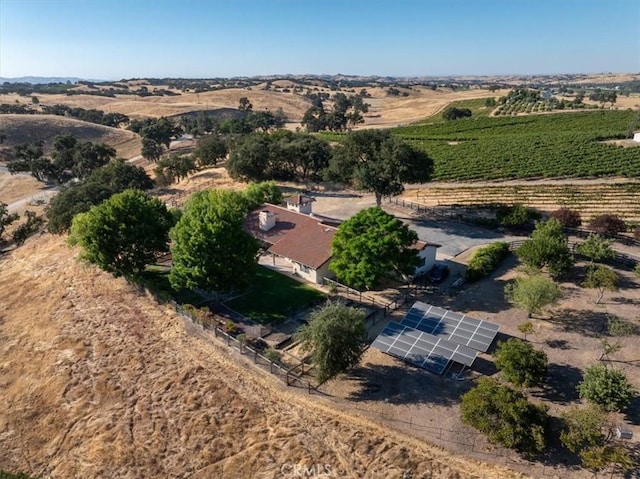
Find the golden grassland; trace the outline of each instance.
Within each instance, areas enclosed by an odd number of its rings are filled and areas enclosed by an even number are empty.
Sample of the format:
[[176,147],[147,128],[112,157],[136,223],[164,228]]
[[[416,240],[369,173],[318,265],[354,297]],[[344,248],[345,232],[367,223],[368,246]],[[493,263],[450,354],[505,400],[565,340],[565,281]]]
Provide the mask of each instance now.
[[113,477],[276,478],[293,465],[327,464],[338,478],[401,478],[406,471],[416,478],[500,478],[523,477],[501,467],[487,465],[450,454],[434,446],[385,429],[361,417],[333,409],[330,405],[284,387],[279,382],[235,361],[225,347],[206,339],[200,331],[186,327],[176,314],[130,284],[75,260],[75,252],[66,246],[63,237],[46,235],[35,238],[0,259],[0,383],[0,469],[27,472],[39,477]]

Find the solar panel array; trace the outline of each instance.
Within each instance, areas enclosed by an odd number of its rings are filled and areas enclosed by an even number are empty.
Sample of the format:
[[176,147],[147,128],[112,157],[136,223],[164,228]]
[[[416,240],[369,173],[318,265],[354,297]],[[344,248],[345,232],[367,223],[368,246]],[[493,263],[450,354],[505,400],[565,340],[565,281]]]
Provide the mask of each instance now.
[[496,336],[499,325],[474,318],[420,302],[416,302],[400,322],[390,322],[378,336],[371,346],[384,352],[439,374],[443,373],[451,361],[471,367],[479,351],[486,352]]
[[469,366],[473,364],[478,352],[470,348],[392,321],[388,323],[384,330],[380,333],[371,346],[382,351],[411,363],[439,374],[443,373],[451,360]]
[[435,336],[441,336],[452,342],[469,347],[482,352],[486,352],[495,338],[499,328],[497,324],[481,320],[420,302],[416,302],[405,317],[401,320],[401,324]]

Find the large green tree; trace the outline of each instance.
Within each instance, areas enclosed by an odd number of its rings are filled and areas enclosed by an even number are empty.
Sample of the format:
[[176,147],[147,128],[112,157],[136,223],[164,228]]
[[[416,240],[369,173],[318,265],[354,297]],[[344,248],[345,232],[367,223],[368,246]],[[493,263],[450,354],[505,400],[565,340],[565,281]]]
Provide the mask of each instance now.
[[555,304],[561,298],[561,291],[558,285],[548,278],[541,275],[536,275],[529,277],[517,277],[514,282],[510,283],[505,286],[505,295],[508,301],[516,306],[527,311],[529,318],[534,314],[540,314],[545,307]]
[[494,355],[496,368],[501,371],[505,379],[517,386],[531,387],[543,385],[546,377],[548,360],[546,355],[543,351],[535,350],[530,343],[515,338],[511,338],[505,342],[499,342]]
[[334,148],[334,153],[326,173],[327,179],[343,182],[351,185],[360,190],[367,191],[375,194],[376,204],[380,206],[382,197],[397,195],[404,191],[404,183],[426,182],[431,178],[433,167],[433,162],[425,153],[414,148],[403,140],[393,136],[387,130],[362,130],[349,133],[341,146]]
[[243,230],[243,223],[248,202],[241,193],[222,190],[210,190],[194,194],[186,203],[183,214],[171,232],[173,265],[169,277],[171,283],[174,288],[200,288],[207,291],[229,291],[248,286],[255,273],[256,257],[259,247],[257,241]]
[[578,390],[580,397],[590,402],[598,405],[608,411],[616,411],[625,409],[631,402],[637,393],[636,389],[629,383],[624,373],[617,369],[609,368],[602,364],[596,364],[586,369],[583,380],[578,386]]
[[533,455],[541,453],[545,449],[548,424],[548,416],[546,410],[543,406],[530,403],[522,393],[501,384],[495,379],[484,377],[478,380],[476,386],[462,396],[461,409],[462,421],[487,435],[489,441],[526,454]]
[[358,289],[371,288],[384,278],[395,279],[399,277],[412,275],[420,260],[415,249],[410,248],[418,239],[417,234],[396,218],[376,206],[362,211],[340,224],[332,242],[332,260],[330,268],[343,283]]
[[199,138],[198,140],[197,147],[192,155],[197,159],[198,166],[202,167],[207,166],[214,166],[219,161],[226,157],[228,150],[226,142],[221,138],[216,135],[207,135]]
[[573,265],[574,259],[569,249],[567,237],[564,232],[560,223],[557,219],[552,218],[544,222],[537,223],[536,227],[529,240],[527,240],[516,250],[516,254],[523,263],[532,268],[541,270],[546,267],[551,274],[555,276],[560,276],[567,273]]
[[234,179],[241,181],[262,181],[271,179],[269,174],[270,156],[270,144],[268,135],[255,133],[245,136],[233,149],[226,163],[226,168],[230,176]]
[[296,339],[301,341],[303,349],[312,352],[312,361],[316,369],[316,377],[321,383],[357,364],[362,354],[366,331],[364,320],[365,314],[363,310],[347,306],[339,302],[327,302],[324,306],[313,313],[308,324],[301,329],[296,335]]
[[60,234],[70,229],[72,219],[76,214],[88,211],[91,207],[100,203],[114,194],[129,189],[147,190],[153,188],[153,183],[143,169],[129,164],[124,159],[119,159],[93,171],[88,179],[84,182],[71,184],[65,187],[55,196],[51,200],[46,212],[49,232]]
[[138,190],[127,190],[111,197],[99,205],[92,207],[88,212],[80,214],[73,218],[69,239],[70,245],[79,245],[82,249],[81,258],[98,265],[103,269],[118,276],[138,273],[154,260],[156,254],[168,251],[168,232],[172,225],[172,218],[163,202]]

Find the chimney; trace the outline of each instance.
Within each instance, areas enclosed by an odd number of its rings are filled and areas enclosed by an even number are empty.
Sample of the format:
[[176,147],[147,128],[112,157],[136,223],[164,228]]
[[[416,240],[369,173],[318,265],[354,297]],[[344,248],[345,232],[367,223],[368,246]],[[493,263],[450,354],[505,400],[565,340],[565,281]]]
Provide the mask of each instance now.
[[264,210],[259,212],[259,228],[263,231],[268,231],[274,227],[276,222],[274,213],[267,210]]

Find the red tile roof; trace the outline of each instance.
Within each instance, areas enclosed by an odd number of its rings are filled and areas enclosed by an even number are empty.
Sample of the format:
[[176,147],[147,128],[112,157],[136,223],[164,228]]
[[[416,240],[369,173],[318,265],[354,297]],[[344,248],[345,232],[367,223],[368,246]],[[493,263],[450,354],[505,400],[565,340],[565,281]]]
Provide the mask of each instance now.
[[421,241],[423,240],[419,240],[409,248],[414,249],[420,251],[429,246],[435,247],[438,248],[442,246],[442,245],[436,243]]
[[[331,243],[337,229],[322,223],[319,219],[267,203],[257,209],[249,213],[245,221],[245,228],[247,232],[270,245],[268,251],[292,260],[315,269],[319,268],[331,258]],[[259,215],[261,211],[269,211],[275,215],[276,225],[268,231],[264,231],[259,228]]]

